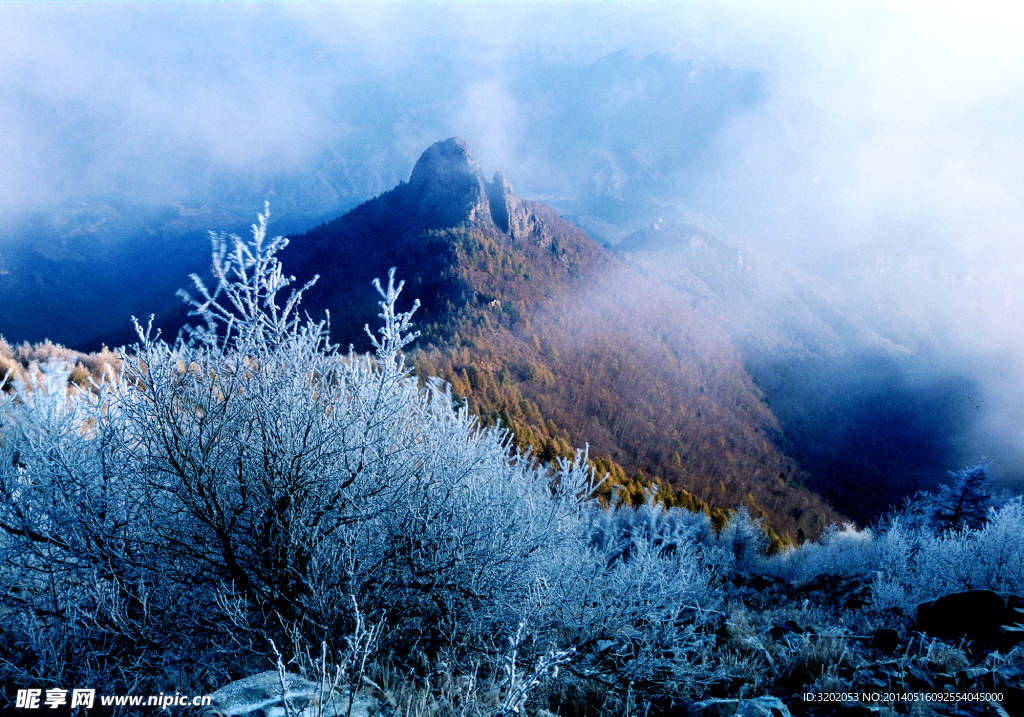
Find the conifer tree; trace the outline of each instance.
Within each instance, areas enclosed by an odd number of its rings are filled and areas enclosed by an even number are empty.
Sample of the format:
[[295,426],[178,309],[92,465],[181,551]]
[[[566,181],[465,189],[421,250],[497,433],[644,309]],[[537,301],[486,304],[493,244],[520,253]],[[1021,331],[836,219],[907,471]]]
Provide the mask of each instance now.
[[949,472],[953,480],[948,484],[941,485],[937,494],[926,496],[924,500],[925,517],[929,526],[937,532],[944,533],[965,528],[978,529],[985,524],[993,496],[985,488],[988,478],[988,464],[980,463],[971,467]]

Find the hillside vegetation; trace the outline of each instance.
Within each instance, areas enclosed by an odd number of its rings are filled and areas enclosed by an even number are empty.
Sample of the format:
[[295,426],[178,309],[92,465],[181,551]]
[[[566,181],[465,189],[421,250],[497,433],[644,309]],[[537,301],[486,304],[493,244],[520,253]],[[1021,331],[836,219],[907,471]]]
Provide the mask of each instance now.
[[[451,139],[428,148],[406,181],[335,220],[296,236],[282,254],[284,265],[302,281],[322,277],[307,293],[303,308],[315,317],[329,310],[331,339],[362,352],[370,348],[362,327],[378,320],[372,281],[392,268],[422,304],[418,317],[421,335],[408,356],[420,379],[443,378],[484,424],[511,428],[516,445],[544,461],[572,455],[575,446],[590,445],[591,464],[604,476],[603,497],[639,505],[651,489],[664,504],[704,509],[719,526],[739,504],[763,519],[776,547],[816,536],[854,506],[841,491],[830,491],[831,505],[819,497],[830,486],[805,471],[815,457],[804,449],[818,434],[781,427],[743,365],[721,316],[690,297],[675,294],[671,274],[642,276],[545,205],[519,200],[500,172],[487,182],[461,140]],[[200,270],[197,224],[213,216],[230,228],[237,219],[230,210],[153,207],[138,213],[153,225],[130,233],[122,227],[127,207],[37,220],[18,251],[4,249],[0,291],[12,309],[3,323],[9,339],[67,338],[73,348],[88,350],[133,343],[128,317],[157,315],[153,327],[172,339],[188,320],[185,308],[167,309],[188,269]],[[82,353],[74,380],[82,382],[91,361]],[[33,351],[62,353],[41,341]]]
[[0,336],[0,388],[10,393],[16,380],[28,385],[47,366],[55,363],[60,365],[71,364],[72,368],[68,378],[70,382],[82,388],[88,388],[91,381],[100,380],[110,370],[118,370],[121,360],[118,353],[105,348],[101,351],[93,353],[85,353],[74,351],[48,341],[36,344],[22,343],[14,348]]

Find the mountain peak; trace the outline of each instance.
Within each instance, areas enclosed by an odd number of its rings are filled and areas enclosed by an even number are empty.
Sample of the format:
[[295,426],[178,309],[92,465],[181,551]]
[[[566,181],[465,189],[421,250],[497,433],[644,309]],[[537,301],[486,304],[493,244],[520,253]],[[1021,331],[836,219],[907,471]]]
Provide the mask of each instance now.
[[492,222],[487,192],[487,183],[481,170],[471,157],[468,144],[460,138],[454,137],[432,144],[421,156],[414,166],[408,187],[417,197],[417,214],[423,217],[429,217],[429,223],[438,227],[456,226],[464,222]]
[[469,145],[460,138],[455,137],[432,144],[421,156],[415,165],[406,189],[413,198],[418,228],[450,228],[466,223],[481,223],[490,225],[515,240],[531,239],[543,244],[547,237],[534,214],[516,195],[502,172],[496,172],[491,183],[487,182],[480,168],[471,157]]
[[518,240],[522,240],[530,236],[538,226],[533,215],[515,194],[502,172],[498,171],[494,176],[492,183],[487,186],[490,211],[493,222],[499,230]]
[[[460,396],[470,396],[483,420],[498,416],[545,460],[572,453],[569,442],[589,445],[623,481],[641,469],[688,493],[680,495],[720,507],[732,498],[709,486],[743,486],[730,494],[773,506],[777,529],[812,534],[836,514],[775,477],[794,474],[795,466],[766,437],[775,435],[774,417],[758,398],[716,316],[704,314],[629,269],[548,206],[518,198],[501,171],[485,178],[464,141],[453,138],[431,145],[417,161],[409,180],[331,222],[293,239],[281,261],[302,281],[316,274],[326,277],[306,293],[306,308],[330,311],[332,342],[366,347],[363,329],[379,311],[370,280],[395,267],[421,305],[422,352],[414,359],[423,376],[440,375]],[[640,420],[636,409],[659,417],[654,421]],[[730,459],[719,460],[723,444]]]
[[471,157],[469,145],[459,137],[453,137],[446,140],[436,142],[425,150],[416,163],[412,172],[409,185],[419,188],[435,187],[440,184],[464,184],[469,185],[483,183],[483,173]]

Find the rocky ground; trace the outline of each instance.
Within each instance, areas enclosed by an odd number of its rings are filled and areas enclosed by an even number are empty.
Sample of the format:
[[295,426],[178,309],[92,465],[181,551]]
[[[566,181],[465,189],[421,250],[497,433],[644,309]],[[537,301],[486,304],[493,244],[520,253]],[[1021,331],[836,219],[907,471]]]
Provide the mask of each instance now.
[[[618,713],[709,717],[868,717],[889,715],[1007,717],[1024,714],[1024,606],[1024,598],[982,590],[951,594],[919,606],[915,620],[872,614],[868,609],[871,584],[866,579],[824,576],[799,584],[764,576],[745,576],[734,580],[724,609],[703,615],[701,631],[711,649],[705,654],[704,674],[707,679],[701,699],[678,699],[666,694],[663,699],[622,704]],[[421,717],[437,715],[512,715],[499,705],[500,690],[468,700],[452,692],[457,679],[449,675],[434,681],[434,688],[368,685],[353,704],[352,716]],[[316,715],[348,712],[348,698],[315,701],[315,685],[298,680],[290,685],[290,711],[286,712],[279,697],[269,697],[280,684],[277,673],[270,672],[227,686],[214,695],[215,703],[224,715]],[[553,704],[551,684],[546,698],[540,689],[522,706],[522,714],[538,717],[596,714],[594,705]],[[263,678],[266,694],[253,698],[250,682]]]

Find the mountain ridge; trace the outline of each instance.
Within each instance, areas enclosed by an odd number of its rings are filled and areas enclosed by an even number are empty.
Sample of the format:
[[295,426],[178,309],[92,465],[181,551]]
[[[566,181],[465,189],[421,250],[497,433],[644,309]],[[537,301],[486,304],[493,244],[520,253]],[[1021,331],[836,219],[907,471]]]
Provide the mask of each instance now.
[[[378,326],[378,297],[370,284],[394,266],[405,285],[400,311],[419,299],[422,307],[414,319],[422,337],[408,355],[409,364],[423,380],[439,375],[485,424],[509,428],[517,444],[545,462],[572,456],[577,447],[589,446],[591,463],[600,475],[610,474],[603,493],[637,505],[653,494],[662,502],[708,512],[719,525],[741,504],[766,521],[777,545],[813,537],[844,517],[806,488],[807,475],[783,450],[785,435],[740,361],[736,346],[719,320],[699,304],[645,278],[547,205],[519,198],[500,170],[488,181],[463,140],[452,138],[430,146],[415,164],[408,180],[331,220],[290,236],[290,244],[278,255],[286,272],[303,282],[318,274],[322,278],[305,293],[302,309],[314,317],[329,311],[332,340],[362,352],[371,348],[363,326]],[[181,304],[155,321],[165,337],[173,337],[188,318]],[[190,225],[207,218],[176,210],[170,220]],[[108,345],[128,344],[135,339],[127,329],[106,339]]]
[[500,422],[512,431],[517,442],[545,460],[571,455],[576,446],[589,445],[596,466],[611,473],[631,502],[644,501],[644,485],[652,484],[664,500],[722,513],[743,504],[765,519],[783,542],[810,537],[843,518],[802,486],[801,469],[777,447],[785,439],[743,368],[728,335],[715,321],[651,283],[549,207],[519,198],[499,171],[489,183],[462,140],[451,138],[427,148],[408,180],[337,219],[290,238],[280,260],[301,282],[318,273],[322,278],[304,297],[308,312],[330,311],[332,339],[362,350],[368,346],[362,326],[376,323],[376,303],[369,283],[393,266],[406,284],[405,300],[420,299],[423,308],[416,319],[422,337],[409,358],[421,377],[440,375],[485,423]]

